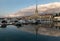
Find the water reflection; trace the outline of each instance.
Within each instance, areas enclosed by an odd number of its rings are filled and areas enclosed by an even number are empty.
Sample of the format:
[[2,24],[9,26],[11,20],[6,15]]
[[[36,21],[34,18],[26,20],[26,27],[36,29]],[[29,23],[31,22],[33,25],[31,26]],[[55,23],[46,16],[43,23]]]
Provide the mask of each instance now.
[[[52,22],[54,23],[46,24],[47,23],[41,24],[39,24],[35,25],[37,24],[31,25],[32,24],[27,25],[23,25],[19,24],[13,25],[17,27],[17,28],[24,27],[20,29],[24,29],[28,30],[29,29],[30,30],[31,28],[31,31],[35,30],[36,31],[36,35],[37,33],[41,28],[51,29],[55,30],[53,29],[58,30],[60,29],[60,22]],[[2,24],[0,28],[5,28],[9,25],[4,24],[3,25]]]
[[6,28],[8,26],[4,24],[5,25],[1,25],[1,28]]
[[37,38],[38,33],[39,34],[41,34],[53,36],[60,36],[59,33],[60,35],[59,30],[60,32],[60,22],[54,22],[49,24],[44,24],[32,25],[27,25],[21,28],[19,28],[20,30],[25,31],[31,33],[35,33]]
[[60,22],[55,22],[51,24],[40,24],[35,26],[36,36],[39,34],[44,34],[52,36],[60,36],[60,32],[59,34],[60,30]]
[[[44,40],[44,41],[48,39],[43,37],[46,37],[46,36],[44,36],[44,35],[49,35],[49,36],[60,36],[60,33],[59,32],[60,32],[60,22],[54,22],[50,24],[38,24],[38,25],[35,24],[35,25],[31,25],[30,23],[29,25],[23,25],[23,26],[13,26],[13,25],[7,25],[7,27],[0,27],[0,35],[1,37],[0,38],[2,38],[5,41],[6,39],[8,39],[8,41],[10,41],[10,40],[13,41],[13,40],[16,40],[17,41],[17,40],[24,40],[24,39],[26,40],[28,39],[32,41],[40,41],[42,39],[42,41]],[[43,36],[41,36],[43,34]],[[3,36],[4,38],[2,38]],[[5,28],[3,29],[3,28]],[[44,38],[44,39],[43,38]],[[50,38],[49,39],[50,39]],[[53,38],[52,38],[53,39]],[[1,40],[1,39],[0,40]],[[5,39],[5,40],[4,39]],[[45,39],[45,40],[44,39]]]

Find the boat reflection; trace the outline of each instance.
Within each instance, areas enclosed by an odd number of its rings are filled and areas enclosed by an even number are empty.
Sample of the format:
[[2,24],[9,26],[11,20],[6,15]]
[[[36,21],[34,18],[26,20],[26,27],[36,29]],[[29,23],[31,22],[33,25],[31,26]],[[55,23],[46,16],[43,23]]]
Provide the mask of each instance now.
[[3,26],[0,27],[1,28],[6,28],[8,26],[5,25]]
[[17,28],[20,30],[30,33],[35,33],[36,35],[36,39],[38,35],[38,34],[42,34],[47,35],[56,36],[54,35],[55,33],[57,37],[59,33],[60,35],[59,30],[60,32],[60,22],[54,22],[50,24],[44,24],[32,25],[27,25],[22,28]]
[[[45,23],[43,24],[44,23],[40,24],[36,25],[37,24],[33,25],[29,24],[30,25],[23,25],[22,27],[22,24],[18,24],[14,25],[14,26],[18,27],[16,28],[25,32],[34,33],[35,33],[37,37],[38,34],[46,34],[46,32],[48,36],[48,34],[51,35],[57,33],[57,30],[59,33],[60,29],[60,22],[53,22],[52,23],[48,23],[48,24]],[[0,28],[5,28],[9,25],[4,25],[6,24],[2,25],[1,26]]]

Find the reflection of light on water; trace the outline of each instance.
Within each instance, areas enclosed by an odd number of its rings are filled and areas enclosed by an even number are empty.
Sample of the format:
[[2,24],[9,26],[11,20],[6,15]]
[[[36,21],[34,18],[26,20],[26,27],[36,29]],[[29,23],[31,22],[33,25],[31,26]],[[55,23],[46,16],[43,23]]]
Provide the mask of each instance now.
[[60,36],[60,30],[58,28],[57,30],[54,24],[49,24],[45,25],[47,24],[42,25],[44,24],[40,24],[38,25],[29,25],[19,28],[18,29],[23,31],[31,33],[40,34],[52,36],[57,36],[55,37]]
[[35,29],[32,27],[34,26],[28,25],[23,27],[17,28],[20,30],[32,33],[35,33]]
[[[36,35],[40,34],[52,36],[60,36],[60,23],[58,21],[57,23],[49,24],[44,24],[32,25],[24,25],[21,27],[11,26],[13,27],[9,26],[11,25],[7,26],[7,30],[9,30],[13,31],[13,30],[17,30],[18,28],[18,30],[30,33],[36,34]],[[0,30],[3,29],[3,28],[0,28]],[[4,28],[4,29],[5,29],[6,28]],[[11,29],[12,29],[12,30],[11,30]]]

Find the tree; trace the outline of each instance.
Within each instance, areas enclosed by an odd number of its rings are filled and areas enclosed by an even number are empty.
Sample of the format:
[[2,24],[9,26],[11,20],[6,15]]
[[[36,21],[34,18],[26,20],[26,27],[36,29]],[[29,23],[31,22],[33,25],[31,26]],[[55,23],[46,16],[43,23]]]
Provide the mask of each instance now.
[[55,15],[56,16],[58,16],[57,12]]
[[59,11],[59,15],[60,17],[60,13]]

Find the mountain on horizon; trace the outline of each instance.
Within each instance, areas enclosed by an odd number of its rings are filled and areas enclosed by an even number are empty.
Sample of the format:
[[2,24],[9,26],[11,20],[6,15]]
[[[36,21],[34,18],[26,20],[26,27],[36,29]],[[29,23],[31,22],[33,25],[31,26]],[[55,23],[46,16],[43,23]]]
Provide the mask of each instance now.
[[[38,13],[41,14],[50,14],[59,13],[60,11],[60,2],[53,2],[55,3],[50,3],[46,4],[38,5]],[[13,17],[20,16],[28,16],[34,14],[35,10],[35,6],[36,5],[32,6],[22,9],[18,11],[13,14],[11,14],[9,15],[10,17],[13,16]],[[8,16],[8,15],[7,15],[7,16]]]

